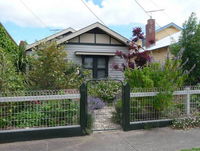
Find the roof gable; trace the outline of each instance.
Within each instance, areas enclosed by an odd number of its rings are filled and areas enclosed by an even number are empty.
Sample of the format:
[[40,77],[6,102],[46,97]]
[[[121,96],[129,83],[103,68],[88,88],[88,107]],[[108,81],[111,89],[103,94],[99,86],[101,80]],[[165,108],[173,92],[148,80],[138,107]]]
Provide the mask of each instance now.
[[128,39],[119,34],[105,26],[98,22],[95,23],[90,25],[75,32],[68,36],[61,39],[57,41],[57,44],[61,44],[68,41],[69,40],[74,38],[85,33],[90,32],[100,32],[100,31],[109,35],[113,37],[121,42],[126,45],[127,45],[127,43]]
[[59,32],[49,36],[36,42],[29,45],[27,45],[26,50],[30,49],[38,45],[43,42],[46,42],[51,40],[56,39],[62,36],[64,37],[67,36],[72,33],[76,31],[74,29],[70,27],[71,28],[68,28]]
[[173,27],[181,31],[183,29],[181,27],[172,22],[173,23],[170,23],[156,30],[156,32],[159,32],[167,28],[172,27]]

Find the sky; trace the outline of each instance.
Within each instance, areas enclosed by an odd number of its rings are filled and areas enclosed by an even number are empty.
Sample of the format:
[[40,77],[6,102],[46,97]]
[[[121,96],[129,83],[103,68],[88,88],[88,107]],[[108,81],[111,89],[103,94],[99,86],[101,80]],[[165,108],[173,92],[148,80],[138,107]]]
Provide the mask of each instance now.
[[[0,22],[4,25],[7,30],[18,44],[21,40],[26,40],[29,44],[46,37],[59,31],[67,28],[71,27],[77,30],[95,22],[99,21],[88,9],[81,0],[0,0]],[[198,18],[200,18],[200,0],[131,0],[84,0],[85,4],[104,22],[106,26],[126,37],[130,39],[131,37],[133,27],[141,27],[144,29],[148,18],[150,14],[155,20],[156,18],[157,28],[158,28],[167,24],[173,22],[182,27],[183,22],[188,19],[188,18],[192,12],[196,13]],[[163,8],[163,11],[159,11],[149,14],[144,11],[158,10]],[[137,4],[139,3],[144,9],[144,10]]]

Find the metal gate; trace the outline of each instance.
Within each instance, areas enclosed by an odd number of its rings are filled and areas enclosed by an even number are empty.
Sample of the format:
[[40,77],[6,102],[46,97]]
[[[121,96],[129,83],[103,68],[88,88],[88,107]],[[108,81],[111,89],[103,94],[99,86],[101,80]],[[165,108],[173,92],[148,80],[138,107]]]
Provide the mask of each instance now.
[[92,130],[95,131],[112,130],[121,129],[122,116],[120,111],[122,106],[122,88],[123,84],[120,80],[102,79],[100,80],[93,80],[87,81],[86,85],[87,97],[87,112],[91,115],[92,123]]

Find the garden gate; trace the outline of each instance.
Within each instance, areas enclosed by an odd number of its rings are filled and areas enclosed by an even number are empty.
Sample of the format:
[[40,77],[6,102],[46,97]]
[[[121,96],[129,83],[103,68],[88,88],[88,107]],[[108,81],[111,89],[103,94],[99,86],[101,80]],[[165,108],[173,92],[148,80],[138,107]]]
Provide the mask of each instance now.
[[90,80],[85,83],[81,86],[81,95],[83,100],[80,100],[85,102],[84,107],[85,105],[85,111],[87,115],[87,123],[90,123],[91,128],[93,131],[112,130],[121,129],[122,119],[122,114],[121,110],[123,98],[123,85],[122,81],[118,80],[96,79],[94,80]]

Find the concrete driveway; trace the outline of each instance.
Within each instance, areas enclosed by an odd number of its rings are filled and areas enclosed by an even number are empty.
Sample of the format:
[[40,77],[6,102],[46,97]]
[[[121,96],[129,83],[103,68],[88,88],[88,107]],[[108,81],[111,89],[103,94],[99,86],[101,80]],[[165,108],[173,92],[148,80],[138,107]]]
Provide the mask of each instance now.
[[120,131],[113,131],[101,132],[95,133],[89,136],[75,137],[64,138],[50,139],[35,141],[18,142],[14,143],[0,144],[0,151],[177,151],[181,149],[184,149],[200,147],[200,129],[193,129],[185,131],[181,130],[174,130],[170,128],[155,128],[157,129],[145,130],[138,130],[126,132]]

